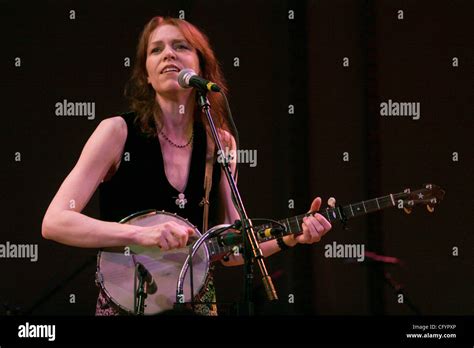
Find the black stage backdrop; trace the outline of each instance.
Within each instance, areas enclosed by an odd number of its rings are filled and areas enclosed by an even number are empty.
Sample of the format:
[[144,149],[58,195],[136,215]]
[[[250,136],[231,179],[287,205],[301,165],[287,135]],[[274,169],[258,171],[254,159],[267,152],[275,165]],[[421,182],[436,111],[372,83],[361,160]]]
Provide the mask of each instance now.
[[[409,215],[396,208],[351,220],[346,231],[337,223],[320,243],[298,247],[266,259],[282,303],[274,307],[264,303],[260,284],[257,280],[258,310],[262,313],[326,315],[415,315],[414,308],[425,315],[464,315],[473,313],[472,156],[473,76],[472,1],[224,1],[134,1],[125,2],[107,1],[1,1],[1,82],[2,94],[1,161],[1,243],[38,245],[38,260],[3,257],[0,261],[2,312],[41,315],[93,315],[98,291],[94,284],[96,250],[69,247],[41,238],[41,220],[59,185],[73,167],[86,141],[101,120],[129,109],[122,94],[133,64],[137,39],[144,24],[154,15],[182,16],[199,27],[209,36],[230,87],[229,99],[244,150],[256,150],[257,164],[240,163],[239,187],[250,217],[284,218],[308,211],[313,196],[322,195],[324,204],[333,195],[339,204],[348,204],[434,183],[446,190],[445,198],[432,214],[420,205]],[[363,245],[367,251],[400,259],[399,265],[382,265],[366,259],[362,262],[324,255],[333,242],[339,245]],[[219,301],[230,303],[239,299],[242,287],[242,268],[216,267],[216,283]],[[57,116],[55,104],[62,101],[95,103],[95,115],[79,117]],[[412,103],[412,114],[405,116],[384,116],[384,103]],[[94,195],[84,213],[98,218],[98,195]],[[405,294],[401,296],[384,278],[389,275]]]

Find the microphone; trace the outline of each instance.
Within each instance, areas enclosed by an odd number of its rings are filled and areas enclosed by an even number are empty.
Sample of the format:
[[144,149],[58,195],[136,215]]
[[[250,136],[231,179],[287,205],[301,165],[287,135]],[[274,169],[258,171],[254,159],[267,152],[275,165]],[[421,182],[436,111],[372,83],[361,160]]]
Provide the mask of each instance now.
[[179,72],[178,78],[178,82],[181,87],[186,88],[190,88],[192,87],[207,91],[219,92],[222,89],[216,84],[201,77],[197,75],[195,71],[191,69],[184,69]]
[[[224,235],[218,237],[218,244],[221,246],[232,246],[237,245],[243,242],[243,235],[238,233],[231,232]],[[262,239],[273,236],[278,236],[282,235],[286,230],[279,226],[276,227],[264,229],[257,231],[258,237]]]
[[152,276],[149,272],[141,263],[137,262],[138,271],[140,275],[147,284],[146,291],[147,294],[154,294],[157,290],[157,286]]

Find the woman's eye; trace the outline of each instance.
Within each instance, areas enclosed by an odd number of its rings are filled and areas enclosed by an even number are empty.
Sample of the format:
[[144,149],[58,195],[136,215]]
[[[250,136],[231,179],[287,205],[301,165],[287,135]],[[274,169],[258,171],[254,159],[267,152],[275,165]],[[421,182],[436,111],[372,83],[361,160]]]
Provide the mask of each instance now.
[[[178,45],[174,46],[174,49],[179,50],[188,50],[190,49],[188,45],[186,44],[176,44]],[[151,54],[163,52],[163,48],[161,47],[154,47],[150,52]]]

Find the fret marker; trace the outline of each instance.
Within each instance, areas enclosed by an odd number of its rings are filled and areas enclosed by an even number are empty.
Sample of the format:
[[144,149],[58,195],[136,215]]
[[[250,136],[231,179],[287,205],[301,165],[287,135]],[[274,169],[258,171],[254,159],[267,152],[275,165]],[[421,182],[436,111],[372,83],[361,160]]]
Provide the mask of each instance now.
[[424,198],[424,195],[420,192],[418,195],[419,198],[422,199]]

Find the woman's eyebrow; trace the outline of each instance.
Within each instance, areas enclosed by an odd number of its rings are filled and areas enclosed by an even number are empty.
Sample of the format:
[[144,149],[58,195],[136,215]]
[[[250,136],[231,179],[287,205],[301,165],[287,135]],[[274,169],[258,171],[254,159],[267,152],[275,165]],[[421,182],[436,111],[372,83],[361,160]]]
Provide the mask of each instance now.
[[[188,42],[184,39],[174,39],[170,41],[174,44],[177,43],[186,43]],[[162,40],[158,40],[158,41],[151,42],[150,45],[156,45],[163,44],[163,41]]]

